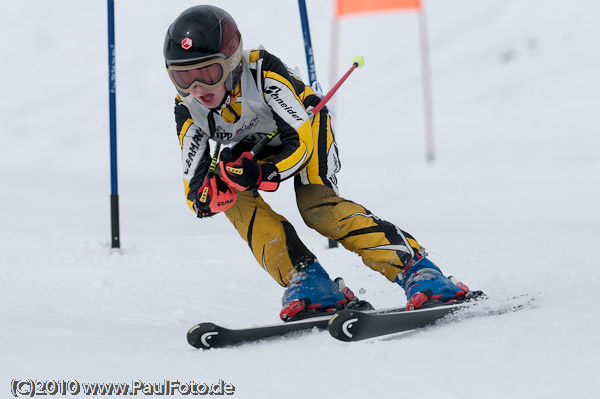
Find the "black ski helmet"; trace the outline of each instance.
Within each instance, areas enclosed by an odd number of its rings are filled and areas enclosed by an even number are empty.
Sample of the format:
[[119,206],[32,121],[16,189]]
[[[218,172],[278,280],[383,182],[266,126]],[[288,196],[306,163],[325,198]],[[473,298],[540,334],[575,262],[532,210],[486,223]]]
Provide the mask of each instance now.
[[200,61],[214,57],[224,58],[227,62],[235,62],[235,67],[230,70],[225,83],[228,91],[233,90],[239,82],[242,67],[241,60],[242,40],[241,35],[233,18],[225,11],[217,7],[208,5],[198,5],[190,8],[181,13],[168,29],[164,43],[163,52],[167,69],[171,65],[179,66],[196,63]]

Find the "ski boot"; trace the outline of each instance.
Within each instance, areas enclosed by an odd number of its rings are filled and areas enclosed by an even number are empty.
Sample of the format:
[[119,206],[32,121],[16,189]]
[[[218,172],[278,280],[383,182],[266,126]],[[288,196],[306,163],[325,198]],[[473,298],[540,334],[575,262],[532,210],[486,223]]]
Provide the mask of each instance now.
[[445,277],[437,266],[427,258],[417,254],[413,259],[412,265],[409,266],[401,280],[400,275],[396,278],[395,282],[402,286],[405,291],[408,302],[406,307],[407,311],[436,305],[442,302],[452,302],[464,299],[469,292],[469,288],[464,284],[451,277]]
[[345,308],[350,308],[363,310],[372,309],[372,307],[368,302],[358,300],[350,289],[345,285],[342,278],[337,278],[335,282],[331,280],[328,274],[317,261],[303,270],[296,273],[293,277],[284,293],[282,300],[282,309],[280,313],[280,318],[284,321],[299,320],[305,318],[333,312]]

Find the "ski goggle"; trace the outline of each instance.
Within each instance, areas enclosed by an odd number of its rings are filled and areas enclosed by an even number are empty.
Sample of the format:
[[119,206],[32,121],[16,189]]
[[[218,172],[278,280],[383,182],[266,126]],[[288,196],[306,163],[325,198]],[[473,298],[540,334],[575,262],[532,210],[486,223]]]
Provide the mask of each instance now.
[[171,65],[167,66],[168,73],[173,83],[179,91],[188,94],[197,85],[209,88],[216,88],[225,82],[230,73],[235,70],[241,61],[242,51],[242,44],[240,39],[239,46],[230,58],[225,58],[220,54],[213,58],[186,65]]

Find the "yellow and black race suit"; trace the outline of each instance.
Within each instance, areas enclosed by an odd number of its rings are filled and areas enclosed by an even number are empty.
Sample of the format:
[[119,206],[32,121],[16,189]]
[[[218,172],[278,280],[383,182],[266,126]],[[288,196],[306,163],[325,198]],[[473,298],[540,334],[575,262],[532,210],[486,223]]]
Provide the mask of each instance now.
[[[392,281],[401,273],[404,266],[422,248],[414,238],[394,225],[377,217],[362,206],[339,196],[335,176],[340,167],[337,147],[326,107],[312,117],[308,113],[319,101],[312,88],[306,85],[285,66],[281,60],[264,50],[244,52],[241,82],[228,96],[219,109],[209,110],[190,96],[176,98],[175,115],[178,136],[182,152],[183,174],[186,197],[190,208],[209,168],[210,158],[209,139],[233,147],[234,154],[247,151],[263,137],[275,129],[281,132],[255,158],[260,162],[273,162],[283,181],[294,176],[297,206],[306,224],[323,235],[339,242],[347,249],[360,255],[366,265],[379,272]],[[224,213],[248,244],[256,260],[280,285],[287,286],[295,271],[301,270],[314,262],[316,257],[301,241],[292,225],[282,216],[271,209],[261,196],[256,197],[249,191],[238,192],[236,204]]]

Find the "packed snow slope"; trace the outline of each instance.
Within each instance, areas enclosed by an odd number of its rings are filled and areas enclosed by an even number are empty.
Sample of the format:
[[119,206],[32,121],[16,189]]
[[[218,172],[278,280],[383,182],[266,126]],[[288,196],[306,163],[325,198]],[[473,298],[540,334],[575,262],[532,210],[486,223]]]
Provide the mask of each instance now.
[[[282,289],[263,272],[223,215],[198,221],[185,205],[178,145],[172,113],[174,90],[163,67],[162,46],[167,26],[194,1],[116,1],[118,144],[122,255],[110,255],[108,87],[105,2],[23,0],[4,4],[0,16],[1,72],[0,143],[0,396],[8,397],[12,379],[75,380],[82,382],[160,382],[165,379],[211,383],[222,379],[234,385],[236,398],[387,398],[542,398],[592,397],[600,392],[597,373],[600,368],[600,260],[600,52],[600,3],[581,0],[426,0],[434,101],[435,163],[426,162],[417,16],[410,12],[353,16],[340,21],[339,77],[355,55],[364,55],[367,65],[353,74],[336,95],[336,129],[343,165],[339,177],[341,194],[409,231],[431,252],[431,259],[445,271],[499,301],[527,292],[535,297],[535,307],[505,315],[465,320],[401,336],[350,344],[336,342],[325,332],[219,350],[197,351],[186,344],[185,333],[193,324],[209,320],[232,328],[277,322]],[[211,3],[227,9],[238,22],[246,47],[263,46],[307,75],[297,2],[293,1],[231,0]],[[363,265],[357,256],[341,248],[328,250],[325,239],[304,226],[294,205],[292,183],[287,181],[276,193],[264,195],[273,208],[287,217],[332,276],[343,276],[348,285],[379,308],[404,304],[403,291]],[[308,8],[318,77],[328,89],[333,1],[308,0]]]

